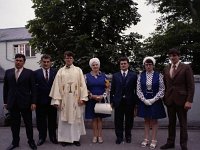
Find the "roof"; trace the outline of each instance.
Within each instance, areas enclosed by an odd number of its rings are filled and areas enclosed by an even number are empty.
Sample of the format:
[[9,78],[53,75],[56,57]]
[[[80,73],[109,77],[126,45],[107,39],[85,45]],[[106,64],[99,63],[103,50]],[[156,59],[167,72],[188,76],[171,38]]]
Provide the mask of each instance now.
[[17,28],[12,28],[0,29],[0,42],[11,41],[27,40],[30,40],[31,38],[31,33],[29,33],[27,29],[24,27],[21,27]]

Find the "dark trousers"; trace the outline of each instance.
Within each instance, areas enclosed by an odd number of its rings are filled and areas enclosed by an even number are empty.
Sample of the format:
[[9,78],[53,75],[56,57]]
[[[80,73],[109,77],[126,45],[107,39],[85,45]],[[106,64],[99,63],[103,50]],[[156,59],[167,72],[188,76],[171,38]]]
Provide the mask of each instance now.
[[121,99],[123,100],[121,101],[119,106],[117,107],[115,107],[115,111],[114,115],[115,114],[114,118],[115,126],[115,133],[118,139],[123,140],[124,123],[124,119],[125,121],[125,137],[127,138],[131,138],[131,130],[133,126],[134,116],[134,107],[135,106],[126,104],[125,99]]
[[45,140],[47,136],[47,128],[48,130],[50,141],[52,138],[56,138],[57,119],[57,109],[51,105],[37,105],[36,111],[36,115],[37,127],[39,134],[39,139],[43,139]]
[[30,143],[34,142],[33,138],[33,134],[32,119],[32,113],[31,108],[25,109],[14,108],[9,110],[10,111],[11,123],[11,128],[13,140],[12,143],[14,145],[19,145],[20,137],[19,137],[21,121],[21,115],[22,117],[23,118],[26,130],[26,134],[28,139],[28,143]]
[[168,133],[168,141],[166,142],[174,144],[175,143],[176,131],[176,118],[177,120],[176,116],[178,117],[180,126],[180,143],[182,147],[187,147],[188,134],[187,131],[187,110],[184,109],[184,106],[179,106],[175,104],[169,106],[167,106],[168,118],[169,118]]

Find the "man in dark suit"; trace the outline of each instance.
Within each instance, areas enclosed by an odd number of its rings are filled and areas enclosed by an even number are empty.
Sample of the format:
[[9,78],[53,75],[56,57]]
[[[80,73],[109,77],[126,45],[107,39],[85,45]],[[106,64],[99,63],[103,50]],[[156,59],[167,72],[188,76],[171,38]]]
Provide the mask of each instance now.
[[128,58],[124,57],[122,57],[119,62],[120,64],[120,71],[114,74],[113,74],[111,86],[111,94],[110,92],[111,99],[111,103],[115,110],[114,115],[115,129],[115,133],[117,137],[116,142],[116,144],[120,144],[123,140],[123,134],[124,126],[123,128],[124,120],[124,116],[125,118],[125,135],[126,141],[127,143],[131,143],[131,130],[133,126],[134,108],[137,98],[136,94],[137,74],[129,70],[128,71],[129,66],[129,62]]
[[11,121],[11,129],[13,138],[12,143],[7,149],[7,150],[11,150],[19,146],[19,142],[20,138],[19,136],[21,120],[21,116],[22,116],[25,124],[26,132],[28,140],[28,143],[31,149],[35,150],[37,148],[33,139],[32,115],[32,111],[35,110],[36,106],[36,91],[35,84],[34,75],[33,71],[28,69],[24,68],[24,66],[26,59],[24,55],[22,54],[16,54],[15,57],[15,68],[10,69],[6,70],[4,78],[3,94],[4,100],[4,107],[8,109],[10,113]]
[[169,118],[168,135],[167,143],[159,148],[161,149],[165,149],[174,148],[175,144],[176,128],[176,116],[178,116],[180,127],[180,143],[182,150],[187,150],[187,142],[188,138],[187,129],[187,113],[189,109],[191,109],[194,93],[194,80],[192,70],[189,65],[184,64],[180,62],[179,57],[180,59],[180,52],[176,49],[171,49],[168,54],[171,62],[171,64],[167,66],[164,70],[164,80],[166,88],[165,94],[164,101],[167,107],[168,117]]
[[37,92],[37,106],[36,111],[37,127],[39,134],[39,139],[37,144],[38,146],[42,145],[45,141],[47,136],[47,127],[48,129],[49,137],[51,142],[55,144],[57,144],[56,132],[57,122],[57,110],[54,106],[50,105],[51,101],[51,99],[49,96],[50,91],[56,74],[57,72],[55,69],[51,68],[51,57],[48,55],[46,54],[41,57],[41,66],[42,68],[35,71],[35,77]]

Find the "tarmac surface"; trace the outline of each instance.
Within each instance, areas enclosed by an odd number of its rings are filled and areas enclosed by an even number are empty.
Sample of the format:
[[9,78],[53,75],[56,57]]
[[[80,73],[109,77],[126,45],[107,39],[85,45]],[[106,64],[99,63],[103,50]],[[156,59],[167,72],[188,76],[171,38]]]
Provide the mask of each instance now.
[[[140,147],[140,144],[143,138],[143,129],[141,128],[133,128],[132,133],[132,142],[130,143],[123,142],[123,143],[119,145],[115,144],[116,137],[115,136],[114,129],[103,129],[103,136],[104,142],[101,144],[98,143],[94,144],[91,142],[92,138],[92,131],[93,130],[89,129],[86,130],[87,134],[82,136],[80,141],[82,146],[78,147],[74,145],[63,147],[59,144],[53,144],[49,141],[48,137],[44,144],[40,146],[38,146],[38,150],[79,150],[131,150],[149,150],[149,146],[144,148]],[[188,149],[191,150],[200,150],[200,130],[198,129],[191,129],[189,130],[188,131]],[[12,139],[10,127],[0,127],[0,150],[5,150],[11,143]],[[19,147],[15,149],[18,150],[28,150],[30,149],[28,144],[27,141],[25,129],[24,127],[21,127],[20,136],[20,142]],[[167,137],[167,128],[162,129],[164,128],[158,130],[157,138],[158,140],[158,144],[156,148],[156,149],[160,149],[159,147],[164,144],[165,144]],[[178,128],[177,131],[177,135],[175,148],[169,150],[181,150],[179,143],[179,137],[180,133]],[[34,126],[34,138],[37,144],[38,137],[38,133],[36,128]]]

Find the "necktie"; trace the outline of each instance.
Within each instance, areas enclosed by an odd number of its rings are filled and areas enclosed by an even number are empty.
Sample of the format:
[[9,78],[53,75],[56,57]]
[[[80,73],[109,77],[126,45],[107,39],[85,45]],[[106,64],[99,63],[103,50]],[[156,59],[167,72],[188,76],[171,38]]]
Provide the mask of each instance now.
[[174,77],[176,70],[176,65],[173,65],[172,68],[172,79]]
[[125,71],[124,73],[123,71],[123,79],[125,79],[126,75]]
[[20,70],[18,68],[15,73],[16,82],[18,79]]
[[48,70],[45,70],[45,80],[48,81]]

